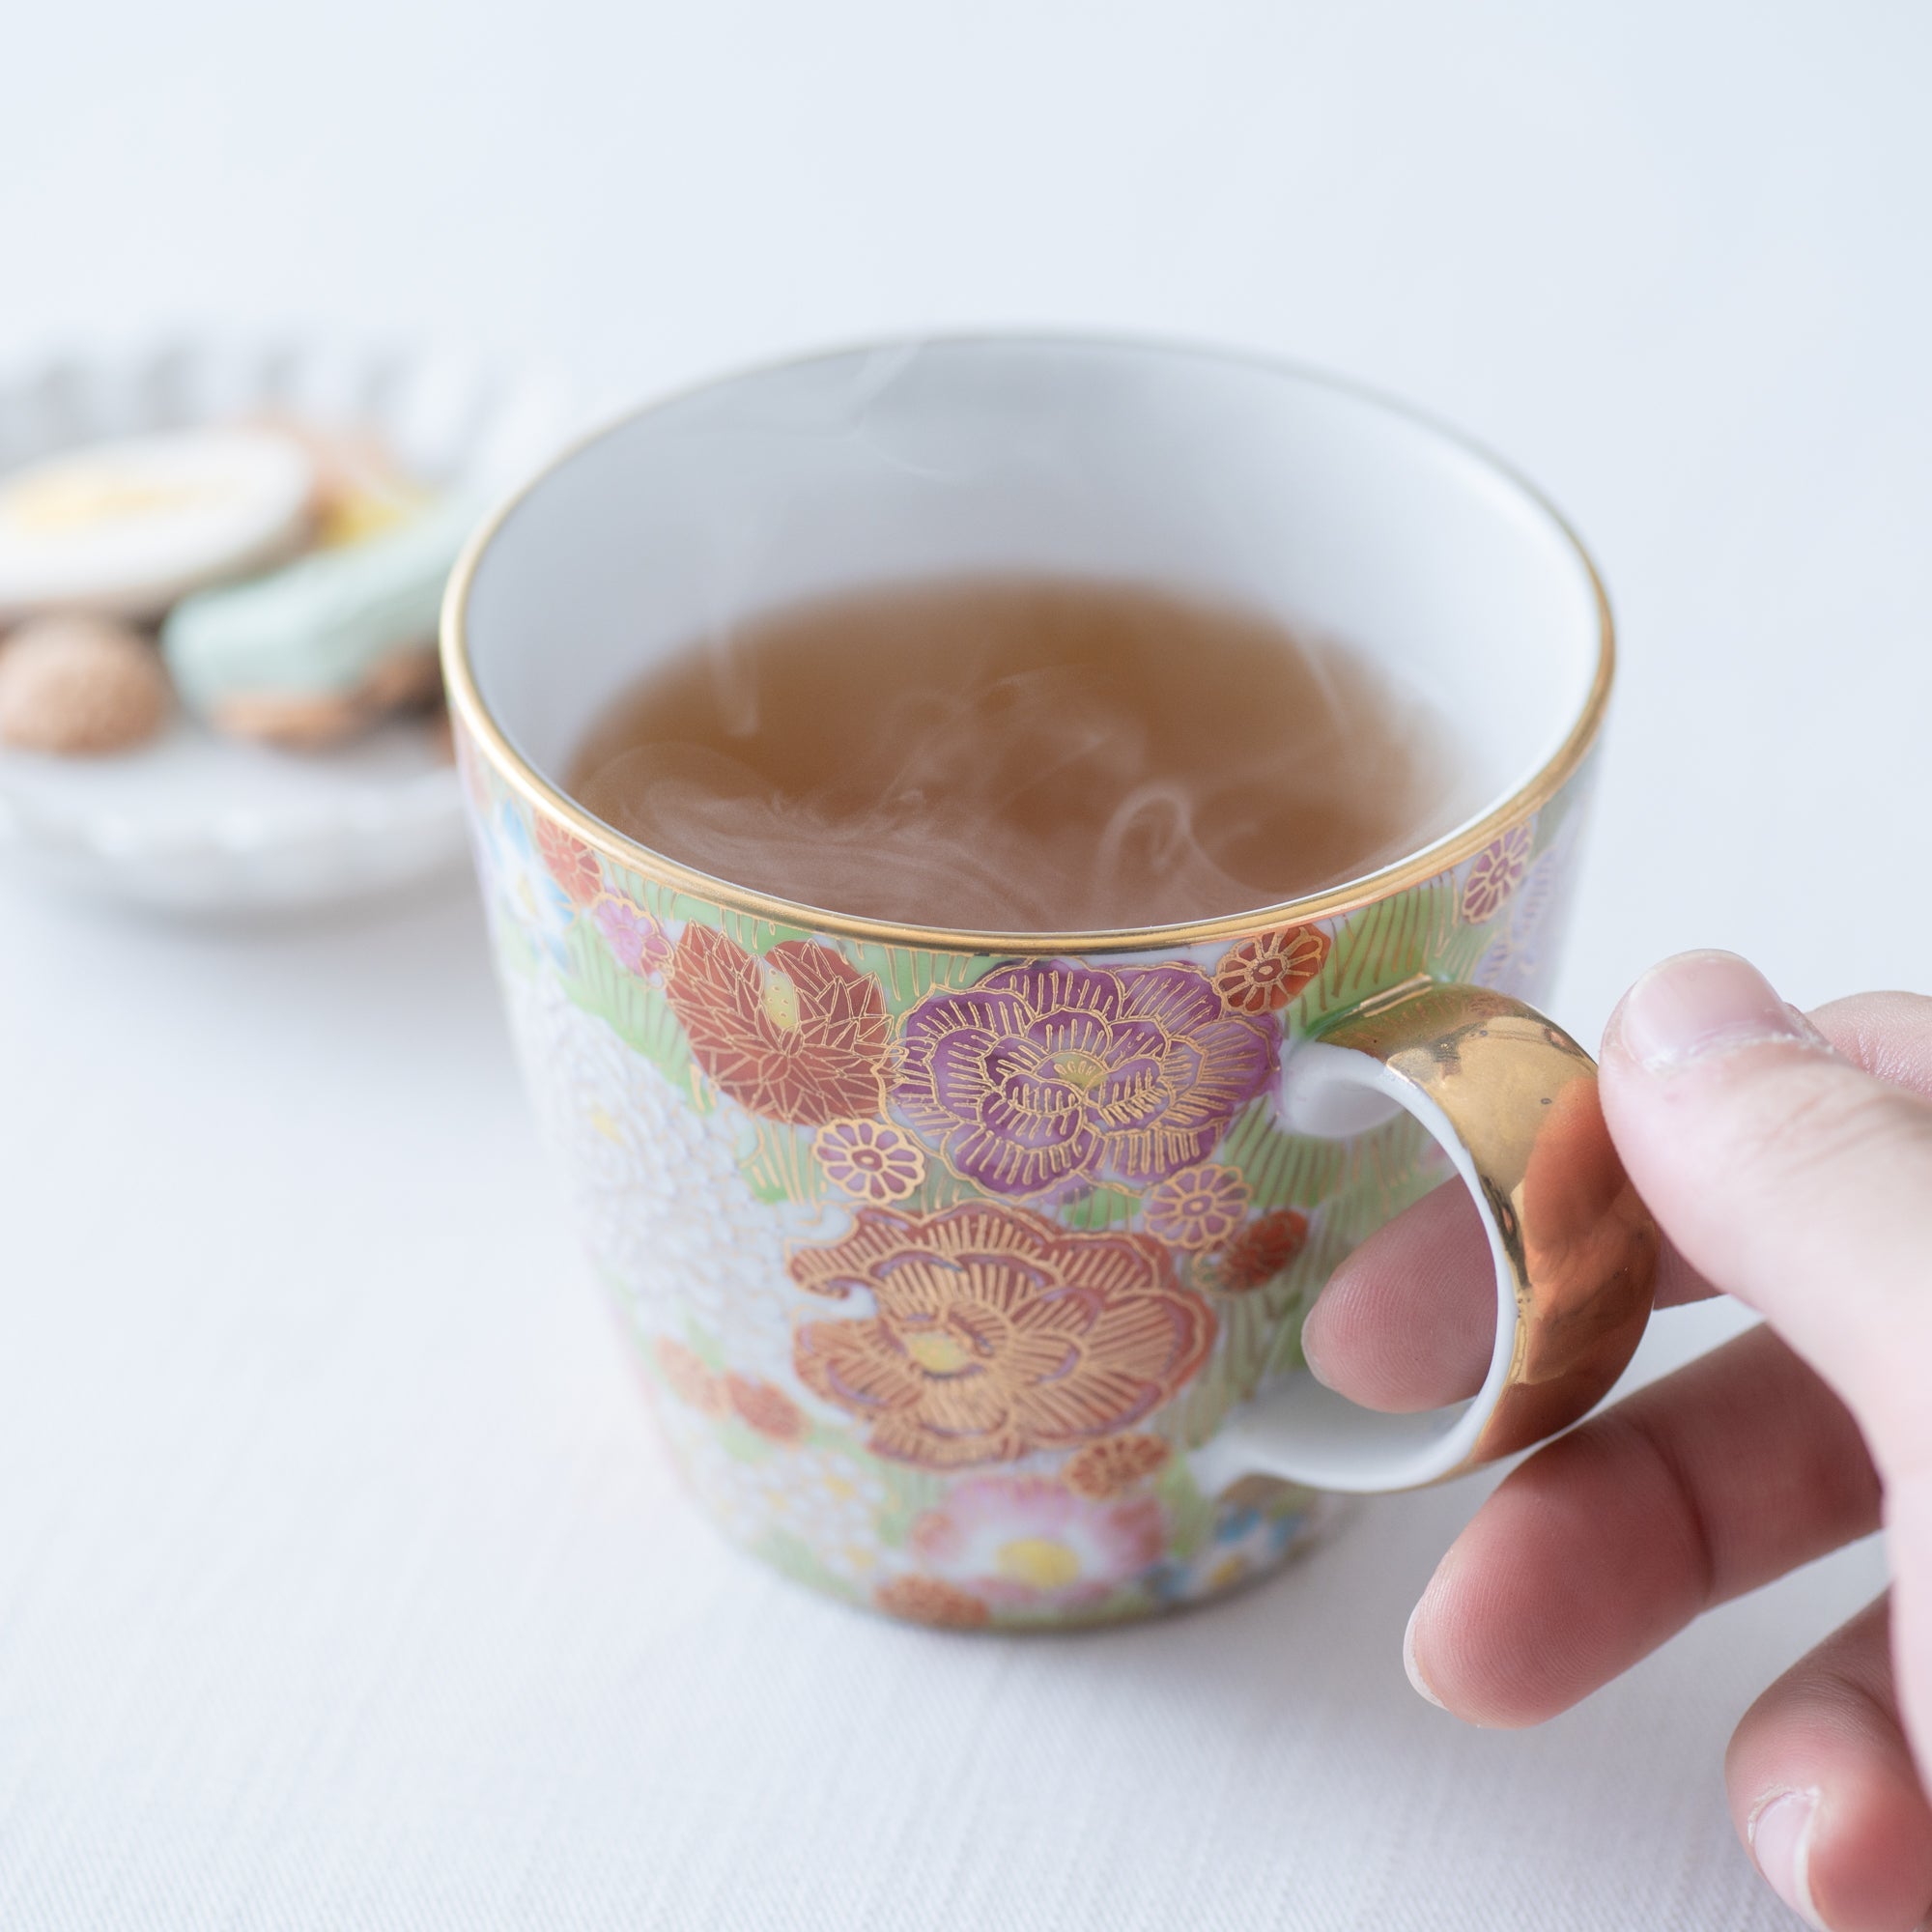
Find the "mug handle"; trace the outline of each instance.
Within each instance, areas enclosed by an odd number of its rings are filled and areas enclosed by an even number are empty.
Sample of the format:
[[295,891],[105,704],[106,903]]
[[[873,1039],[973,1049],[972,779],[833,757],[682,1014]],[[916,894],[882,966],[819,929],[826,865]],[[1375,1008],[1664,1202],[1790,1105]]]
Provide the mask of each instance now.
[[1265,1474],[1332,1492],[1377,1492],[1430,1484],[1520,1450],[1577,1421],[1607,1392],[1632,1357],[1648,1319],[1659,1246],[1658,1229],[1625,1176],[1603,1121],[1594,1061],[1569,1035],[1520,1001],[1476,986],[1414,980],[1379,996],[1289,1052],[1281,1084],[1283,1114],[1291,1131],[1327,1138],[1359,1135],[1406,1109],[1432,1133],[1468,1186],[1488,1234],[1497,1286],[1497,1331],[1488,1378],[1476,1397],[1448,1408],[1408,1415],[1371,1412],[1302,1375],[1238,1407],[1194,1461],[1215,1465],[1198,1472],[1217,1489],[1242,1475]]

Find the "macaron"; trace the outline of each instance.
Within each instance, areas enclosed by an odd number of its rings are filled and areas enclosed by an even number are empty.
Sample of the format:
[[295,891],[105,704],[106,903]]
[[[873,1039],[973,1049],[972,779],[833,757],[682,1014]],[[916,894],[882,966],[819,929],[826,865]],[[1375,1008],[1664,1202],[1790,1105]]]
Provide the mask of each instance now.
[[435,693],[434,641],[443,584],[478,511],[475,503],[450,498],[393,528],[343,547],[319,550],[276,572],[185,599],[169,615],[161,631],[162,653],[185,703],[218,729],[275,742],[314,746],[347,734],[387,710]]
[[320,548],[353,545],[415,519],[433,503],[435,492],[405,472],[383,438],[367,424],[317,420],[284,412],[267,412],[248,418],[245,425],[291,438],[305,450],[314,465],[315,478],[312,504],[314,540]]
[[28,615],[56,609],[153,619],[183,596],[216,582],[270,566],[298,548],[307,538],[316,473],[313,456],[291,437],[250,429],[196,429],[75,448],[0,478],[0,617]]
[[0,743],[27,750],[67,754],[99,754],[127,750],[156,735],[173,705],[168,681],[153,645],[139,634],[111,619],[80,613],[42,617],[24,624],[0,643]]

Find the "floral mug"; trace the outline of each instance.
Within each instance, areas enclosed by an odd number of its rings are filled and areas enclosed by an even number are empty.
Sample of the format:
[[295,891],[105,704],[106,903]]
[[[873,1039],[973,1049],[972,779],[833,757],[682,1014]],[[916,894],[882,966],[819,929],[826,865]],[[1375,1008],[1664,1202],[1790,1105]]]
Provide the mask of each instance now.
[[[1591,563],[1549,507],[1490,459],[1408,412],[1309,373],[1215,353],[1121,342],[981,337],[822,355],[707,385],[629,417],[564,456],[479,532],[450,585],[443,655],[497,966],[543,1129],[567,1169],[591,1258],[633,1331],[654,1409],[691,1492],[729,1536],[805,1582],[899,1616],[953,1627],[1069,1625],[1125,1618],[1217,1595],[1307,1543],[1332,1495],[1421,1484],[1522,1446],[1582,1414],[1621,1373],[1645,1321],[1657,1237],[1608,1148],[1588,1056],[1522,1001],[1547,987],[1568,899],[1613,653],[1608,614]],[[1012,935],[902,927],[769,897],[637,845],[575,805],[560,779],[592,719],[645,664],[738,614],[866,582],[985,571],[1124,579],[1195,589],[1350,639],[1441,704],[1489,800],[1458,830],[1380,871],[1295,903],[1157,929]],[[1473,1402],[1422,1417],[1370,1414],[1313,1381],[1299,1355],[1301,1320],[1335,1264],[1403,1206],[1455,1174],[1473,1191],[1495,1256],[1499,1318],[1488,1382]]]

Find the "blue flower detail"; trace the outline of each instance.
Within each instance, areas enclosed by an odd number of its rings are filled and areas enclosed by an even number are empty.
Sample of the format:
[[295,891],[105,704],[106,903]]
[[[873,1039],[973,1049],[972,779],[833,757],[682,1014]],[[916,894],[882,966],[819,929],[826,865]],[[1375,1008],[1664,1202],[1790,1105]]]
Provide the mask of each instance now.
[[505,801],[493,815],[485,842],[494,914],[511,921],[530,942],[560,967],[568,964],[566,942],[577,910],[542,863],[526,822],[513,805]]
[[1213,1539],[1217,1545],[1226,1545],[1242,1541],[1261,1525],[1262,1520],[1260,1513],[1251,1506],[1236,1505],[1225,1510],[1216,1520]]

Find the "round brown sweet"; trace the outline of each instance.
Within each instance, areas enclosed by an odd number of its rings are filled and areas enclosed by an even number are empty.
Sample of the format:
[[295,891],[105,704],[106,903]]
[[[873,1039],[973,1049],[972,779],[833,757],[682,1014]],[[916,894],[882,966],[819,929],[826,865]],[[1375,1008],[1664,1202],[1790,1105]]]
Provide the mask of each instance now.
[[156,651],[142,635],[111,619],[76,614],[43,616],[23,624],[0,641],[0,743],[34,751],[70,754],[96,754],[127,750],[151,738],[164,723],[172,704],[171,687]]

